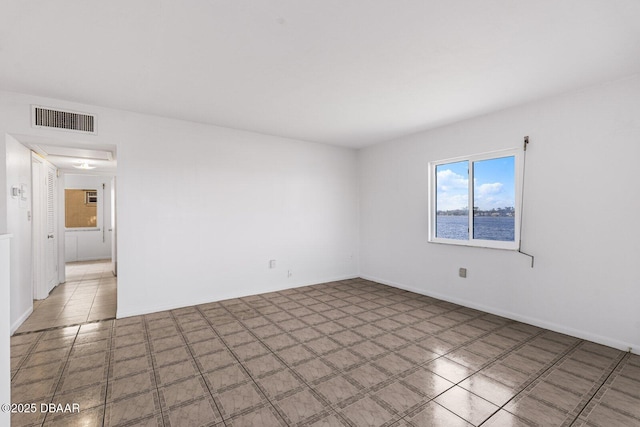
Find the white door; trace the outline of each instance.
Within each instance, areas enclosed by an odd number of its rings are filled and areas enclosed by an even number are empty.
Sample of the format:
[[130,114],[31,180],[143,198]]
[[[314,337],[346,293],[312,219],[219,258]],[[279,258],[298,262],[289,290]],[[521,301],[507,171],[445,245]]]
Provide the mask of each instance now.
[[111,178],[111,214],[111,228],[112,256],[112,271],[115,277],[117,274],[117,240],[116,217],[116,177]]
[[33,235],[33,286],[35,299],[45,299],[49,293],[58,283],[57,234],[57,216],[56,212],[57,202],[57,170],[47,162],[33,155],[32,160],[32,169]]
[[45,261],[46,269],[45,273],[47,288],[47,293],[53,289],[58,283],[57,228],[57,172],[56,168],[49,164],[46,169],[46,229],[47,237],[45,251]]
[[42,219],[44,216],[45,207],[43,204],[43,191],[46,186],[46,179],[44,176],[44,165],[42,161],[34,155],[32,155],[32,246],[32,264],[33,272],[32,276],[33,288],[33,295],[34,299],[43,299],[47,297],[46,287],[44,284],[44,263],[45,259],[44,252],[46,233]]

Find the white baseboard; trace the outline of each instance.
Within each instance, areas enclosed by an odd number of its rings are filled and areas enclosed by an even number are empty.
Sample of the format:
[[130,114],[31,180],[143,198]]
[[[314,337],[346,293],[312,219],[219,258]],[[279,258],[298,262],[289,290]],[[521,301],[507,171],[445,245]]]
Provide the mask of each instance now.
[[17,329],[21,326],[32,313],[33,311],[33,304],[29,309],[24,312],[11,326],[10,333],[10,335],[13,335]]
[[99,261],[108,260],[112,259],[110,254],[108,255],[97,256],[91,257],[84,257],[76,259],[70,260],[65,260],[65,263],[75,262],[94,261]]
[[556,332],[561,333],[625,351],[630,351],[635,354],[640,354],[640,343],[632,343],[618,340],[592,333],[588,331],[580,330],[568,327],[552,322],[503,310],[497,308],[476,303],[472,301],[457,298],[435,292],[431,292],[409,286],[399,283],[371,276],[361,275],[362,278],[390,286],[457,304],[489,313],[536,326]]

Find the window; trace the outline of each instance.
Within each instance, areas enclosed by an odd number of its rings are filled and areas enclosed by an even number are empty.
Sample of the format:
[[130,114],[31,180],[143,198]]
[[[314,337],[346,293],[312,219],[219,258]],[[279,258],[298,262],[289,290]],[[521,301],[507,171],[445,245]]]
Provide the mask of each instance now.
[[65,228],[93,228],[97,227],[97,190],[65,189]]
[[429,163],[430,183],[429,242],[517,250],[519,246],[519,235],[521,192],[522,149],[514,149],[434,162]]
[[85,204],[88,205],[96,205],[97,203],[97,191],[84,190],[85,192]]

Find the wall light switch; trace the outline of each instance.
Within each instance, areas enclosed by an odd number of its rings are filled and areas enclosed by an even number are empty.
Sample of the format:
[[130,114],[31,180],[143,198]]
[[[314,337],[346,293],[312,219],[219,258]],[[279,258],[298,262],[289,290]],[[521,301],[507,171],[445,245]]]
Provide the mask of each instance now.
[[467,276],[467,269],[465,268],[459,268],[459,277],[466,278]]
[[269,268],[272,269],[276,267],[276,260],[270,260],[269,263]]

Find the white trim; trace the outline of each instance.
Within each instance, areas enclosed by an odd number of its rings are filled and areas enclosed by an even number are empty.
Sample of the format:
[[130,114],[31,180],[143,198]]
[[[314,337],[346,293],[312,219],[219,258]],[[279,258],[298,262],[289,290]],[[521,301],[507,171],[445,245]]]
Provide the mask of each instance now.
[[23,313],[11,326],[10,331],[10,335],[13,335],[18,328],[22,325],[33,312],[33,303],[30,308]]
[[[495,151],[428,162],[428,243],[434,243],[508,250],[520,250],[520,231],[522,196],[523,163],[524,159],[522,148],[513,148]],[[514,220],[514,241],[498,241],[478,239],[473,239],[473,175],[473,163],[478,161],[502,158],[505,157],[514,157],[514,189],[515,193]],[[468,200],[469,240],[459,240],[436,237],[436,222],[437,216],[436,211],[437,207],[436,198],[437,193],[436,170],[437,166],[445,164],[467,161],[469,170],[468,175]]]
[[97,261],[109,261],[111,260],[109,256],[102,255],[100,256],[79,258],[72,261],[69,261],[69,263],[76,262]]
[[230,299],[239,298],[266,293],[274,292],[298,288],[336,281],[347,280],[359,278],[359,275],[348,275],[325,279],[319,282],[317,281],[310,283],[297,284],[293,286],[289,285],[279,286],[275,286],[261,290],[256,293],[236,293],[228,292],[215,299],[207,298],[196,298],[175,303],[144,307],[140,308],[138,305],[135,310],[125,311],[118,308],[116,316],[117,319],[128,317],[149,314],[169,310],[222,301]]
[[634,344],[629,342],[614,339],[582,330],[567,327],[556,323],[533,317],[525,316],[512,312],[481,304],[468,300],[453,297],[435,292],[426,291],[422,289],[375,277],[362,275],[362,278],[422,295],[461,305],[470,308],[510,319],[571,336],[581,339],[590,341],[621,350],[626,352],[631,349],[631,353],[636,354],[640,354],[640,342]]

